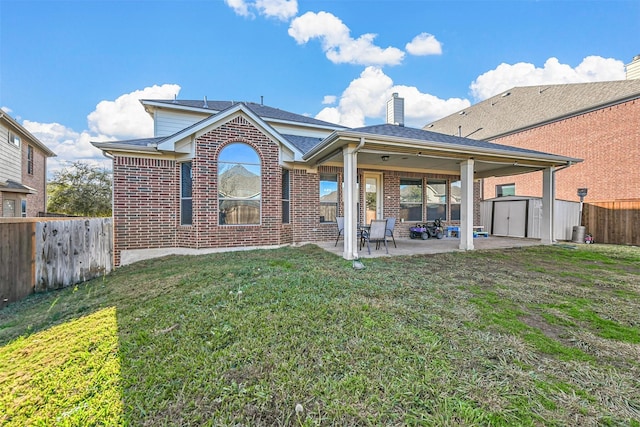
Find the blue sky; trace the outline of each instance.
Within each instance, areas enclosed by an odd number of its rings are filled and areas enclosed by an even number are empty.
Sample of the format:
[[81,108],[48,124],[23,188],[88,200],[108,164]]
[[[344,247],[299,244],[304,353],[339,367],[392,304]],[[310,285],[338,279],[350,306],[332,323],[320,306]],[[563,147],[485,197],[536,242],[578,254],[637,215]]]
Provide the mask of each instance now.
[[141,98],[232,100],[260,102],[282,109],[354,127],[384,122],[384,103],[394,91],[405,98],[406,124],[417,128],[514,86],[624,79],[624,68],[640,50],[640,2],[636,0],[600,1],[550,1],[312,0],[60,1],[0,0],[0,106],[59,155],[50,161],[50,172],[73,160],[87,160],[110,166],[98,150],[91,146],[90,141],[127,139],[152,136],[152,123],[137,100]]

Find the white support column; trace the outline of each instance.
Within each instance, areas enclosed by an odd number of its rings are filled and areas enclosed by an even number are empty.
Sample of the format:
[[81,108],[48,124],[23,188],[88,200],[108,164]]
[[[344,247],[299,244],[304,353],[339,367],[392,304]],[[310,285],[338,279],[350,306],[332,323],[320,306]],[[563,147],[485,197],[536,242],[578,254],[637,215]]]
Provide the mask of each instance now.
[[461,187],[460,224],[460,241],[459,248],[462,250],[474,250],[473,235],[473,225],[474,220],[473,215],[474,203],[473,205],[474,197],[473,192],[474,162],[473,158],[460,163]]
[[347,260],[358,259],[357,225],[357,202],[358,198],[357,189],[357,144],[351,144],[343,148],[344,198],[344,245],[343,258]]
[[540,229],[541,243],[544,244],[553,244],[553,223],[554,213],[555,193],[554,168],[550,167],[543,170],[542,206],[541,231]]

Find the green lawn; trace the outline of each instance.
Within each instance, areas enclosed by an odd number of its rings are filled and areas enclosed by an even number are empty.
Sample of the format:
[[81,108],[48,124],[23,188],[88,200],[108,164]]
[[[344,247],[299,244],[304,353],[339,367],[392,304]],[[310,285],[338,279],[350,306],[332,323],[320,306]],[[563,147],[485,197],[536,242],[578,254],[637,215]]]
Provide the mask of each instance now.
[[311,245],[304,247],[151,260],[124,267],[103,278],[60,291],[31,296],[0,311],[0,426],[168,425],[372,425],[640,425],[640,248],[602,245],[552,246],[364,260],[365,270],[354,270],[350,263]]

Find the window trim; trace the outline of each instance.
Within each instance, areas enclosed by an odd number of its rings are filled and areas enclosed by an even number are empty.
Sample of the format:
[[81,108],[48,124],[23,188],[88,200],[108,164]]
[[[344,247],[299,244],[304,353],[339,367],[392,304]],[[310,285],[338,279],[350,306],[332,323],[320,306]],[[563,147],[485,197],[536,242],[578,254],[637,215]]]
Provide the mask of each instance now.
[[30,144],[28,144],[27,149],[27,174],[32,175],[34,174],[34,147]]
[[[430,187],[434,185],[444,185],[445,194],[444,195],[444,201],[436,203],[429,203],[428,193],[426,193],[426,221],[433,221],[437,219],[442,219],[443,221],[447,221],[449,215],[447,202],[449,196],[448,191],[449,191],[448,187],[449,181],[446,179],[428,179],[425,187],[425,191],[428,192]],[[438,205],[444,207],[444,216],[437,218],[430,218],[429,213],[430,205]]]
[[[218,216],[218,226],[256,226],[262,224],[262,207],[263,173],[262,159],[258,150],[251,144],[241,141],[233,141],[223,146],[218,155],[218,171],[217,175],[218,189],[217,195],[219,215]],[[258,197],[253,199],[234,197],[221,197],[220,178],[222,172],[221,172],[220,164],[257,166],[258,170],[259,188]],[[258,221],[254,223],[232,223],[230,224],[222,221],[223,212],[220,208],[224,201],[257,201],[258,205]],[[244,146],[254,151],[257,163],[246,161],[232,161],[220,160],[225,150],[232,148],[234,146]]]
[[[180,226],[193,226],[193,168],[192,161],[188,161],[186,162],[180,162],[180,194]],[[185,196],[183,192],[184,174],[185,173],[184,166],[188,164],[189,166],[189,179],[191,190],[190,196]],[[188,223],[184,221],[185,218],[184,205],[185,201],[189,201],[191,214]]]
[[[319,176],[318,186],[319,196],[319,207],[321,212],[322,206],[335,206],[335,213],[336,219],[339,215],[340,188],[339,181],[339,177],[337,173],[320,173]],[[330,202],[322,201],[321,189],[323,180],[325,182],[335,182],[336,200]],[[320,215],[319,218],[319,222],[323,224],[328,223],[335,223],[338,221],[335,219],[331,221],[324,220],[324,216]],[[322,178],[331,177],[336,179],[324,179]]]
[[291,175],[290,170],[283,168],[282,171],[281,181],[282,191],[282,224],[291,224],[291,214],[290,216],[291,208],[290,198],[291,190]]
[[399,212],[401,212],[404,206],[408,205],[419,206],[420,208],[420,218],[418,219],[402,218],[401,216],[400,220],[409,221],[415,221],[422,222],[424,214],[424,200],[425,200],[423,188],[424,188],[424,180],[421,178],[400,178],[399,182],[399,186],[406,185],[412,185],[410,184],[403,184],[403,181],[411,181],[418,184],[420,188],[420,202],[402,202],[402,196],[400,196],[399,203]]
[[8,134],[8,143],[14,146],[19,148],[21,145],[22,138],[15,132],[9,129]]

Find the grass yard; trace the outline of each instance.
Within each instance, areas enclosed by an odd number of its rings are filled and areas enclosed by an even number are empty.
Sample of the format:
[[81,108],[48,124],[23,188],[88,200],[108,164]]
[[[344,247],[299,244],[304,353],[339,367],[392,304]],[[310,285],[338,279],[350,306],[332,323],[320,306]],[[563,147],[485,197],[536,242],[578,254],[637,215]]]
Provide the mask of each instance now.
[[262,426],[371,425],[579,425],[640,426],[640,248],[602,245],[553,246],[363,260],[367,268],[357,271],[347,262],[312,245],[302,247],[151,260],[120,268],[109,276],[60,291],[31,296],[0,311],[0,426],[168,425],[250,425]]

